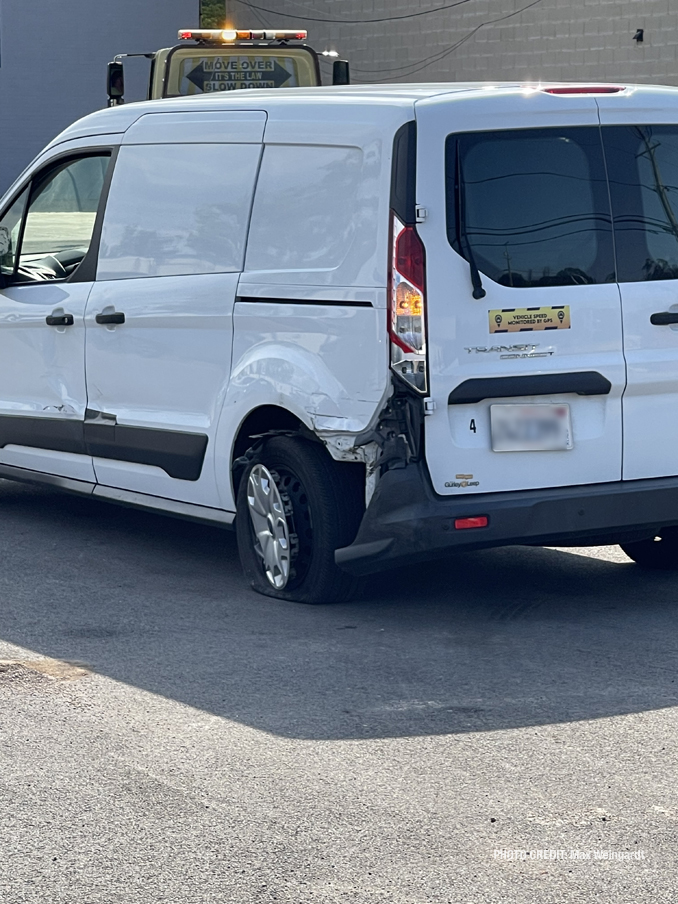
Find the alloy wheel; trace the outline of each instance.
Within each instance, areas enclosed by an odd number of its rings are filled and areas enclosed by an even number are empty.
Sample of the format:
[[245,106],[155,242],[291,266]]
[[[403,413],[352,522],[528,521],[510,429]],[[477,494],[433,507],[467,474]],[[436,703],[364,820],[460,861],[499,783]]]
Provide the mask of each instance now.
[[247,496],[249,511],[255,538],[255,549],[262,560],[266,576],[270,584],[277,590],[283,589],[289,581],[291,565],[290,532],[284,502],[272,473],[263,464],[255,464],[248,477]]

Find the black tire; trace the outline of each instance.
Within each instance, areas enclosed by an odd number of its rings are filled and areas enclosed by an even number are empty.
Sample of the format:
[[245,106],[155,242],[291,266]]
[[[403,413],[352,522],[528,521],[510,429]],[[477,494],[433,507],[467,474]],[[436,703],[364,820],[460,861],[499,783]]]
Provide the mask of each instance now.
[[619,544],[622,550],[639,565],[652,569],[673,570],[678,569],[678,527],[669,527],[663,529],[656,537],[643,540]]
[[[346,601],[354,595],[359,585],[359,579],[340,570],[334,562],[335,549],[351,544],[356,535],[363,512],[364,472],[359,465],[336,463],[320,444],[294,436],[275,436],[268,439],[256,450],[247,454],[248,461],[241,475],[237,495],[236,533],[240,558],[244,572],[253,589],[261,594],[283,600],[311,604],[317,604]],[[283,589],[277,589],[267,577],[262,554],[257,548],[257,542],[248,502],[248,489],[250,476],[257,465],[263,465],[273,479],[282,500],[289,529],[290,555],[289,579]]]

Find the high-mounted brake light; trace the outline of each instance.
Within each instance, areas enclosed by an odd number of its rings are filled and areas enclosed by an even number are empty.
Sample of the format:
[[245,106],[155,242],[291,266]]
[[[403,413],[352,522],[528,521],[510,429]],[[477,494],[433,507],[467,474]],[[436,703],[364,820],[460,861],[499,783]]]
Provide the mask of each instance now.
[[556,95],[577,95],[600,94],[614,94],[622,92],[626,89],[620,86],[562,86],[540,89],[545,93]]
[[221,29],[203,29],[191,30],[183,29],[178,32],[178,40],[192,40],[205,43],[234,43],[238,41],[303,41],[307,39],[308,32],[304,30],[249,30]]
[[391,342],[391,368],[407,383],[422,393],[427,392],[425,302],[425,254],[424,247],[414,227],[405,225],[392,213],[391,234],[391,261],[389,291],[389,334]]

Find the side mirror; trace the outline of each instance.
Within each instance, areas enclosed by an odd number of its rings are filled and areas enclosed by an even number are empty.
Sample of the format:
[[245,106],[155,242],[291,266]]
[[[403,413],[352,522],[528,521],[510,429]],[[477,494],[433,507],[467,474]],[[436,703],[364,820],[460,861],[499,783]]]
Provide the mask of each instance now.
[[11,245],[11,237],[9,229],[5,226],[0,226],[0,290],[5,289],[8,284],[8,279],[6,275],[2,270],[1,266],[4,258],[10,251]]
[[9,229],[5,226],[0,226],[0,258],[7,254],[10,249],[11,245],[11,238]]
[[112,106],[124,103],[124,74],[123,63],[116,61],[108,62],[107,79],[107,92],[109,100],[107,105]]
[[333,64],[333,78],[332,85],[350,85],[350,80],[349,63],[345,60],[335,60]]

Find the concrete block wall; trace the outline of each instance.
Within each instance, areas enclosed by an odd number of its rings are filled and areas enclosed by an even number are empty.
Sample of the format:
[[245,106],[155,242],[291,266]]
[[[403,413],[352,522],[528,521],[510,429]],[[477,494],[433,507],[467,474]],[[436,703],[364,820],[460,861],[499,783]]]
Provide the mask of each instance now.
[[[474,0],[466,0],[448,9],[407,19],[396,18],[446,5],[445,0],[252,0],[248,7],[236,0],[228,0],[238,26],[308,27],[310,44],[319,50],[335,49],[351,61],[354,80],[363,82],[539,80],[570,80],[678,84],[678,4],[673,0]],[[302,16],[319,19],[338,19],[346,24],[303,20]],[[634,42],[633,36],[638,29],[644,29],[644,43]],[[280,10],[279,14],[261,11],[257,6]],[[365,20],[383,18],[389,21],[369,23]],[[325,64],[322,71],[329,76],[330,68]]]

